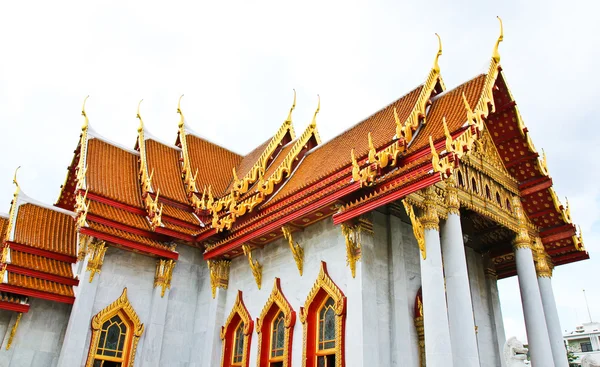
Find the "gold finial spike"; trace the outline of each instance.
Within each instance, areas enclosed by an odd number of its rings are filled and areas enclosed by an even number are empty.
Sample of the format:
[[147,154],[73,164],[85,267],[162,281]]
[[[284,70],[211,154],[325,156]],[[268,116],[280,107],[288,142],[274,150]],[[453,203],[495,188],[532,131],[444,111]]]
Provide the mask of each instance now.
[[237,183],[239,181],[236,171],[235,167],[233,167],[233,177],[234,183]]
[[497,40],[493,50],[493,54],[492,57],[495,62],[499,63],[500,61],[500,55],[498,50],[499,46],[499,45],[503,40],[504,37],[503,32],[503,24],[501,19],[498,15],[497,18],[499,20],[500,24],[500,34]]
[[184,96],[184,94],[183,94],[179,97],[177,109],[177,113],[180,114],[180,121],[178,126],[181,128],[184,126],[184,116],[181,110],[180,103],[181,105],[181,100]]
[[140,108],[141,104],[143,101],[143,99],[141,99],[138,104],[136,119],[137,117],[140,121],[140,125],[138,129],[138,133],[139,132],[143,130],[143,121],[140,112]]
[[287,118],[285,122],[287,123],[291,123],[292,121],[292,113],[296,106],[296,91],[297,90],[293,89],[294,95],[293,99],[293,103],[291,107]]
[[84,116],[84,123],[82,127],[82,131],[88,130],[87,129],[89,124],[89,120],[86,113],[85,108],[86,103],[88,98],[89,98],[89,94],[88,96],[86,96],[83,102],[82,111],[82,116]]
[[465,106],[465,107],[469,113],[473,113],[472,112],[471,108],[467,100],[465,93],[463,91],[462,96],[463,102]]
[[312,127],[315,127],[316,125],[316,117],[317,115],[320,111],[320,95],[317,95],[318,99],[318,105],[313,117],[311,124]]
[[17,189],[17,193],[20,189],[20,185],[18,184],[17,175],[18,171],[21,167],[22,166],[18,166],[15,171],[14,174],[13,180],[13,184],[15,184]]
[[434,64],[433,68],[438,74],[440,71],[440,69],[438,61],[439,61],[439,58],[442,54],[442,44],[441,39],[438,33],[435,33],[438,39],[438,51],[434,60]]

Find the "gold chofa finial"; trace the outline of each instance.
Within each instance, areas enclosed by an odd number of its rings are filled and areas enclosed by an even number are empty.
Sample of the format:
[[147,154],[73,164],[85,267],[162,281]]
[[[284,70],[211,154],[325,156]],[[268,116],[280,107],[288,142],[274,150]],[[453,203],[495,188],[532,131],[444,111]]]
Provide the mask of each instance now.
[[82,116],[84,116],[84,123],[82,127],[82,130],[86,130],[87,129],[89,124],[89,120],[85,111],[85,108],[86,102],[89,97],[89,95],[85,97],[82,108]]
[[136,119],[137,117],[140,121],[140,125],[138,129],[138,132],[140,132],[142,131],[144,126],[143,125],[143,121],[140,112],[140,108],[141,104],[143,101],[143,99],[142,98],[138,104]]
[[441,39],[438,33],[435,33],[438,39],[438,51],[434,60],[434,64],[433,69],[437,72],[439,73],[440,71],[439,62],[438,64],[439,58],[442,54],[442,44]]
[[181,128],[184,126],[184,116],[181,110],[180,103],[181,105],[181,100],[184,96],[184,94],[183,94],[179,97],[177,109],[177,113],[180,114],[180,121],[178,126]]
[[311,126],[315,127],[316,125],[316,117],[317,115],[320,111],[320,95],[317,95],[318,99],[318,105],[313,117],[311,124]]
[[296,106],[296,91],[297,90],[293,89],[294,95],[293,99],[293,103],[290,109],[288,116],[286,120],[286,123],[291,123],[292,121],[292,113]]
[[497,18],[499,20],[500,24],[500,34],[497,40],[493,50],[493,54],[492,57],[494,61],[498,63],[500,60],[500,55],[498,50],[499,46],[499,45],[503,40],[504,36],[503,35],[503,24],[501,19],[498,15]]
[[14,173],[13,182],[16,186],[18,192],[20,189],[20,185],[18,184],[17,175],[18,171],[21,167],[22,166],[18,166],[15,171]]

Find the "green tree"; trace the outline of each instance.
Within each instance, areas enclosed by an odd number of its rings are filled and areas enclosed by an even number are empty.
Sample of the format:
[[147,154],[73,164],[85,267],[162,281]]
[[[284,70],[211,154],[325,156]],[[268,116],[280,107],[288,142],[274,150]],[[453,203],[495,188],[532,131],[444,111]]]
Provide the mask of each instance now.
[[578,365],[574,363],[573,363],[577,358],[574,354],[574,353],[567,349],[567,357],[569,365],[569,367],[577,367]]

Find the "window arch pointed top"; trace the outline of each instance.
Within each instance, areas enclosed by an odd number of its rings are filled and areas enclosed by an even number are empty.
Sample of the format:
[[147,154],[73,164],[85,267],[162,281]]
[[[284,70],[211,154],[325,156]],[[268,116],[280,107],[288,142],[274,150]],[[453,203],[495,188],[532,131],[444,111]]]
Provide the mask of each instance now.
[[[304,307],[300,307],[300,320],[303,325],[304,336],[303,363],[303,367],[316,367],[318,363],[322,363],[325,360],[329,361],[333,358],[333,363],[339,367],[345,367],[345,331],[346,309],[346,298],[341,290],[330,277],[327,271],[326,263],[322,261],[319,274],[306,300]],[[319,338],[322,331],[319,324],[324,320],[320,320],[323,307],[330,308],[334,314],[333,327],[332,331],[333,335],[332,340],[326,342],[322,349],[317,343],[323,343]],[[327,353],[323,353],[325,348]]]
[[[92,367],[96,358],[104,359],[112,356],[108,353],[103,354],[103,357],[99,357],[100,350],[106,350],[107,343],[101,347],[99,344],[101,334],[111,330],[105,330],[108,324],[115,324],[120,321],[120,327],[123,331],[123,342],[119,342],[118,346],[115,346],[114,357],[119,358],[122,363],[122,367],[130,367],[134,365],[135,356],[139,339],[144,331],[144,325],[140,320],[129,300],[127,296],[127,288],[124,288],[120,297],[113,302],[93,317],[91,321],[92,334],[86,367]],[[121,353],[119,357],[118,353]]]
[[277,319],[279,314],[283,312],[284,320],[283,351],[283,356],[279,356],[284,367],[291,366],[291,348],[293,333],[293,328],[295,324],[296,314],[282,292],[279,278],[275,278],[273,289],[261,313],[256,322],[258,338],[258,358],[257,367],[269,366],[269,359],[272,359],[271,350],[273,346],[268,344],[273,343],[271,336],[273,332],[271,325]]
[[[222,349],[222,356],[221,366],[238,366],[249,367],[249,361],[250,343],[254,324],[250,315],[244,304],[242,296],[242,291],[238,290],[235,302],[225,324],[221,330],[220,337],[223,342]],[[238,351],[236,348],[240,345],[241,355],[238,361]],[[241,328],[241,335],[238,335],[239,328]]]

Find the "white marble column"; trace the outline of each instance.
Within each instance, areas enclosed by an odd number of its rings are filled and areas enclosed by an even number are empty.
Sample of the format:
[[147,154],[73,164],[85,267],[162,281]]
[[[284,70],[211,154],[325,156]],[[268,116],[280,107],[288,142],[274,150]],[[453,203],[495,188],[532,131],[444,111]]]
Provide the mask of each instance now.
[[446,204],[448,211],[448,218],[441,228],[441,239],[448,309],[448,313],[453,361],[455,366],[468,367],[479,367],[480,365],[473,310],[463,238],[459,208],[460,204],[458,200],[457,190],[452,179],[447,179]]
[[220,338],[221,327],[223,326],[224,321],[225,306],[227,291],[221,288],[216,288],[215,293],[215,297],[210,301],[208,309],[204,315],[197,315],[197,317],[207,317],[207,327],[203,344],[204,344],[203,353],[196,355],[195,359],[201,361],[201,366],[207,367],[220,366],[221,364],[221,354],[222,342]]
[[570,367],[567,359],[562,332],[551,281],[552,273],[552,264],[540,239],[536,238],[535,242],[536,262],[536,268],[538,284],[540,291],[542,303],[550,341],[554,362],[556,367]]
[[90,274],[86,269],[88,263],[89,255],[84,259],[79,276],[80,280],[79,286],[75,290],[75,294],[76,298],[72,308],[59,357],[57,367],[73,367],[85,365],[90,342],[87,336],[91,333],[90,324],[93,316],[92,311],[101,274],[96,273],[91,282],[89,278]]
[[145,367],[156,367],[160,366],[160,361],[167,310],[170,290],[167,288],[162,296],[162,286],[155,286],[153,290],[149,320],[145,323],[144,342],[142,354],[135,359],[141,361],[140,366]]
[[426,190],[426,199],[424,203],[426,207],[425,213],[420,220],[424,229],[425,253],[420,257],[423,305],[426,363],[427,367],[453,367],[453,360],[446,301],[439,229],[439,220],[435,204],[436,194],[431,187]]
[[491,260],[486,256],[486,262],[487,266],[485,270],[486,283],[489,294],[489,307],[494,336],[494,341],[496,345],[497,355],[500,358],[495,362],[501,367],[506,367],[506,363],[503,357],[503,352],[506,339],[501,308],[497,283],[497,274],[491,263]]

